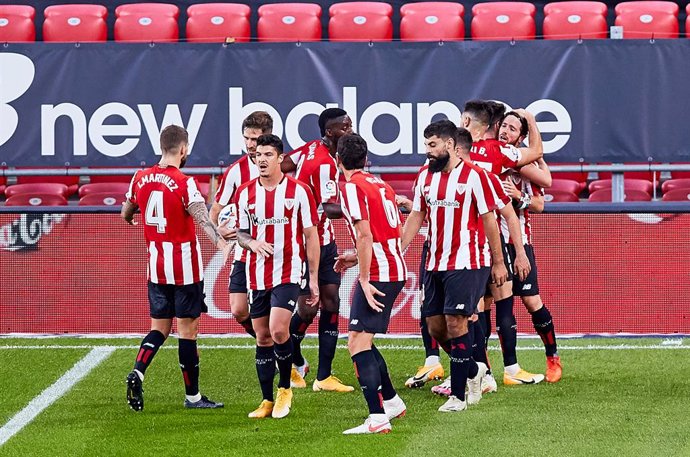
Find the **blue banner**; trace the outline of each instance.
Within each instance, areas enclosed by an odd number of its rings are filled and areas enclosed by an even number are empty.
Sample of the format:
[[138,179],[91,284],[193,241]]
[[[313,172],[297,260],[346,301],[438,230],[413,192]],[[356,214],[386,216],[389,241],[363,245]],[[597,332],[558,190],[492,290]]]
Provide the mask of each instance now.
[[204,44],[8,44],[0,48],[0,161],[10,166],[133,166],[157,162],[159,131],[171,122],[187,127],[192,145],[189,166],[211,166],[232,163],[242,151],[241,121],[252,111],[264,108],[274,116],[275,133],[282,136],[290,150],[318,136],[317,115],[327,106],[342,106],[351,116],[356,130],[369,142],[371,165],[417,165],[424,161],[422,129],[432,120],[444,116],[457,121],[465,101],[476,97],[500,100],[512,107],[525,107],[537,116],[549,162],[674,162],[689,160],[690,144],[680,130],[688,122],[685,104],[689,99],[690,40],[568,41],[423,43],[255,43],[228,45]]

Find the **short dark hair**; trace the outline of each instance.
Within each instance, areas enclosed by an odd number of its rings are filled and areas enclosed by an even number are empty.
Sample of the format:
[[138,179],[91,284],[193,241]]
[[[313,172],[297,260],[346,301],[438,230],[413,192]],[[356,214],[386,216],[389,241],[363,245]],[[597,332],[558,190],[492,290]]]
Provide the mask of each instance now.
[[344,135],[338,140],[337,149],[337,153],[344,168],[348,170],[363,169],[366,164],[368,148],[365,140],[359,135],[354,133]]
[[283,154],[283,143],[281,139],[277,136],[272,134],[264,134],[259,136],[257,140],[257,146],[269,146],[273,147],[277,150],[278,154]]
[[326,126],[329,121],[347,115],[346,111],[340,108],[326,108],[320,115],[318,120],[318,124],[320,129],[320,133],[322,137],[326,135]]
[[462,127],[456,128],[455,139],[456,147],[459,147],[469,152],[472,146],[473,142],[472,136],[469,131]]
[[160,136],[160,146],[163,153],[170,152],[179,147],[188,144],[188,133],[186,129],[180,126],[174,125],[169,125],[162,130]]
[[506,108],[504,104],[500,102],[492,101],[487,101],[487,105],[490,115],[490,120],[489,125],[493,126],[499,123],[503,118],[505,114]]
[[272,133],[273,125],[273,120],[269,113],[265,111],[256,111],[253,112],[245,118],[242,124],[242,129],[243,131],[248,128],[253,129],[260,129],[263,134],[267,134]]
[[483,100],[471,100],[465,103],[463,113],[468,113],[472,118],[477,120],[483,124],[490,125],[491,121],[492,114],[490,110],[487,102]]
[[526,136],[528,132],[529,126],[528,128],[528,123],[526,118],[522,116],[518,113],[514,111],[510,111],[506,113],[505,113],[501,120],[501,125],[505,119],[509,116],[513,116],[517,118],[520,122],[521,127],[520,128],[520,136]]
[[427,139],[433,136],[436,136],[443,139],[451,138],[455,139],[457,127],[453,122],[447,119],[443,119],[432,123],[427,126],[424,131],[423,136]]

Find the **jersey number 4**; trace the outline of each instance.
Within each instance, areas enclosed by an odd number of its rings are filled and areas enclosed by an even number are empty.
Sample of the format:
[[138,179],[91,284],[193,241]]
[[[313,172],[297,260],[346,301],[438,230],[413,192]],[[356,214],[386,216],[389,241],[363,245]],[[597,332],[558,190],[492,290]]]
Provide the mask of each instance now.
[[163,192],[156,190],[151,192],[147,204],[145,214],[145,223],[148,225],[156,226],[158,233],[165,233],[167,224],[167,220],[164,215],[163,198]]

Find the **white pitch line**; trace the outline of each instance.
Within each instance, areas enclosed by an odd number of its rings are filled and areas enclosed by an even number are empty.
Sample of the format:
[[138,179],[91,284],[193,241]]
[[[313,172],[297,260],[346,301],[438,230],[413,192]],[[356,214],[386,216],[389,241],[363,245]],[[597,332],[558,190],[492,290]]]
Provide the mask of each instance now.
[[94,348],[88,354],[74,365],[71,369],[61,376],[58,380],[29,402],[29,404],[9,420],[0,430],[0,446],[4,445],[10,438],[16,434],[33,420],[44,410],[66,393],[92,370],[113,353],[116,348],[105,346],[99,346]]
[[[575,351],[582,350],[685,350],[690,349],[690,345],[675,345],[658,344],[654,345],[587,345],[579,346],[559,345],[557,350],[571,350]],[[98,345],[5,345],[0,345],[0,350],[14,350],[31,349],[35,350],[50,349],[101,349],[110,351],[118,349],[139,349],[139,345],[102,346]],[[218,349],[236,349],[255,350],[255,345],[199,345],[199,349],[209,350]],[[378,349],[410,351],[418,351],[424,349],[420,346],[388,345],[377,345]],[[518,346],[517,351],[543,351],[545,347],[538,345],[532,346]],[[177,346],[175,344],[164,346],[160,349],[176,350]],[[301,349],[318,349],[318,345],[303,345]],[[489,346],[488,350],[495,351],[500,351],[500,347],[496,346]],[[346,349],[347,345],[339,345],[337,349]]]

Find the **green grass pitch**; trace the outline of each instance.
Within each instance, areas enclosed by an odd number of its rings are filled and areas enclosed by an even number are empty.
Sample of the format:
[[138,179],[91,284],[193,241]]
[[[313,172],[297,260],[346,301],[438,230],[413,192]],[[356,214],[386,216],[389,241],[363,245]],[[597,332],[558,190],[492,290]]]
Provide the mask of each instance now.
[[[260,404],[260,393],[253,362],[254,352],[251,339],[201,339],[201,392],[227,405],[221,410],[184,410],[184,391],[177,361],[176,340],[170,339],[147,372],[145,383],[145,410],[138,414],[129,409],[125,400],[125,376],[131,369],[139,340],[66,338],[34,339],[1,338],[0,343],[0,364],[3,368],[0,395],[0,427],[90,352],[92,346],[117,346],[105,360],[0,447],[0,456],[302,456],[319,457],[342,456],[452,456],[690,456],[690,345],[662,345],[662,339],[588,339],[560,340],[565,375],[561,383],[503,388],[500,354],[492,341],[491,359],[500,391],[486,395],[480,404],[462,413],[439,413],[437,409],[445,400],[430,393],[428,385],[418,390],[405,389],[403,383],[424,359],[419,339],[382,339],[377,342],[391,370],[392,379],[409,410],[406,417],[393,421],[393,433],[381,436],[343,436],[341,431],[360,424],[368,413],[358,386],[354,393],[312,392],[313,371],[308,377],[308,389],[295,390],[292,413],[285,419],[250,420],[246,414]],[[525,369],[543,372],[545,363],[538,340],[520,340],[519,361]],[[346,383],[358,385],[342,339],[333,370]],[[315,365],[317,358],[316,339],[305,339],[305,357]],[[46,346],[23,350],[20,346]]]

